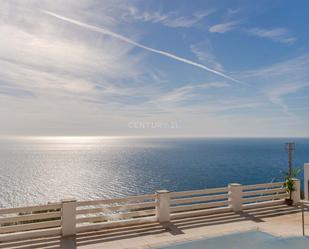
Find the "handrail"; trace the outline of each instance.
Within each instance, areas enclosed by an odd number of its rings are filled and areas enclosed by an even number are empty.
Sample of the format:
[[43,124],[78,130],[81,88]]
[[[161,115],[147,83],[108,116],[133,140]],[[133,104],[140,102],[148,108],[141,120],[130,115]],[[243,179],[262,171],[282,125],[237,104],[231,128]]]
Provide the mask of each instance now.
[[[104,199],[77,201],[74,199],[68,199],[61,202],[42,205],[0,209],[0,242],[16,234],[16,240],[26,231],[30,231],[29,234],[43,235],[47,233],[55,235],[61,232],[63,236],[71,235],[75,235],[77,231],[83,231],[96,229],[102,227],[109,227],[133,224],[138,224],[146,222],[167,222],[173,219],[184,217],[191,217],[199,214],[206,215],[231,211],[237,212],[243,209],[255,208],[266,205],[276,205],[273,203],[283,202],[287,195],[282,182],[275,182],[250,185],[230,184],[226,187],[173,192],[165,190],[158,191],[154,194],[149,194],[134,196],[130,196],[112,199]],[[304,210],[304,206],[309,206],[309,201],[303,201],[298,203]],[[6,237],[6,233],[11,235]]]
[[77,202],[77,206],[88,206],[105,204],[122,203],[132,201],[138,201],[150,199],[155,199],[156,197],[156,195],[154,194],[150,194],[148,195],[132,196],[119,198],[111,199],[90,200],[84,201],[79,201]]
[[275,182],[273,183],[267,183],[259,184],[249,185],[245,185],[243,189],[246,190],[262,188],[270,188],[283,186],[284,182]]

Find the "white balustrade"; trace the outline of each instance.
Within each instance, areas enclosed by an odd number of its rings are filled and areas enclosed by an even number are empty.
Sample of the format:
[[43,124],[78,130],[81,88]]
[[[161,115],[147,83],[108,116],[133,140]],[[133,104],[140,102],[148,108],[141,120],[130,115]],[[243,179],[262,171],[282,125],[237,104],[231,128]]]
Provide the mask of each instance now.
[[[250,185],[243,185],[236,183],[230,184],[226,187],[175,192],[170,192],[166,190],[160,190],[153,194],[144,195],[113,199],[77,201],[73,199],[64,200],[60,203],[49,204],[42,206],[37,206],[0,209],[0,241],[7,241],[12,239],[40,237],[40,236],[53,235],[72,236],[79,232],[91,231],[103,228],[115,227],[153,222],[168,222],[171,220],[186,217],[201,215],[205,215],[229,211],[240,212],[244,209],[266,205],[272,205],[279,202],[283,203],[288,196],[286,190],[283,186],[283,182],[278,182],[274,183],[269,183]],[[300,181],[295,178],[295,191],[292,192],[292,198],[295,203],[299,202],[300,198]],[[305,164],[305,179],[309,180],[309,164]]]

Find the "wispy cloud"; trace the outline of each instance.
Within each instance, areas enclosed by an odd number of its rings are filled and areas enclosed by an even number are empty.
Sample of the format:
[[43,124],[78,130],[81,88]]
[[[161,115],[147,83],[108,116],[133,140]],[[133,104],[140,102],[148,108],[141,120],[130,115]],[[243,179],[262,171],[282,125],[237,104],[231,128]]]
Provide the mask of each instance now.
[[174,102],[174,103],[194,98],[195,96],[203,90],[214,88],[219,88],[226,87],[230,86],[230,85],[226,83],[216,82],[212,82],[212,83],[192,84],[183,86],[179,88],[175,89],[171,91],[166,94],[160,96],[160,97],[156,98],[155,102]]
[[222,64],[218,61],[216,57],[215,52],[211,43],[210,40],[203,40],[205,41],[194,44],[191,44],[190,47],[191,52],[197,57],[199,61],[208,66],[211,68],[213,68],[218,71],[223,72],[224,70]]
[[[4,37],[0,41],[0,65],[2,69],[0,73],[1,81],[13,85],[17,88],[27,90],[31,89],[37,91],[45,89],[57,90],[69,93],[80,94],[86,94],[93,93],[97,94],[107,92],[111,93],[111,87],[110,80],[117,81],[126,78],[132,78],[136,77],[140,74],[135,67],[138,62],[138,56],[128,62],[128,53],[132,47],[127,44],[123,45],[113,41],[105,40],[98,49],[87,45],[81,41],[73,41],[63,37],[54,37],[51,43],[49,36],[41,34],[30,33],[22,29],[9,25],[1,25],[0,30]],[[97,74],[105,75],[98,80],[94,78]],[[113,88],[117,88],[117,84],[114,84]],[[119,93],[123,92],[118,89]]]
[[235,8],[233,9],[228,9],[227,12],[228,15],[231,16],[238,14],[241,10],[242,12],[242,8]]
[[240,21],[229,21],[231,22],[227,22],[214,25],[209,28],[208,31],[212,33],[224,33],[232,30],[236,28],[240,23]]
[[[236,63],[227,57],[228,39],[224,39],[217,43],[212,34],[206,41],[204,29],[215,23],[210,29],[214,32],[224,33],[232,30],[238,31],[230,35],[248,35],[244,21],[232,21],[244,17],[245,8],[240,12],[234,4],[229,11],[228,7],[216,12],[207,11],[211,6],[204,4],[206,11],[196,12],[189,8],[185,9],[187,2],[173,7],[173,11],[168,11],[170,4],[145,4],[141,1],[105,0],[68,0],[38,1],[3,0],[0,10],[0,111],[1,117],[0,134],[33,134],[130,135],[140,131],[128,130],[127,123],[138,118],[148,118],[152,120],[179,120],[184,130],[177,130],[178,134],[223,135],[284,134],[289,129],[308,136],[306,109],[308,105],[306,97],[309,92],[309,54],[253,70],[236,73],[226,73],[223,67],[235,70],[246,67],[255,68],[255,61],[243,61],[242,55]],[[159,49],[161,43],[175,52],[169,52]],[[286,113],[300,113],[298,121]],[[270,57],[262,62],[265,66],[276,58]],[[184,38],[174,47],[175,36]],[[158,135],[170,135],[170,131],[158,131]],[[248,84],[231,84],[238,79]],[[257,50],[250,54],[250,58],[256,58]],[[263,33],[263,38],[270,39],[271,35]],[[241,54],[243,50],[240,43],[237,53]],[[50,11],[48,15],[39,11],[43,9]],[[278,119],[286,128],[278,127]],[[146,46],[146,41],[151,42],[151,46]],[[285,53],[281,56],[288,56],[289,50]],[[145,135],[153,134],[144,130]],[[264,42],[256,38],[254,42]],[[254,27],[260,27],[258,21]],[[126,9],[131,4],[134,8]],[[176,27],[171,29],[165,27]]]
[[[244,32],[249,35],[258,37],[268,39],[272,41],[286,44],[290,45],[296,42],[298,38],[292,35],[291,35],[289,31],[285,28],[242,28],[238,26],[243,22],[239,20],[235,20],[237,21],[232,21],[216,24],[214,25],[209,27],[208,31],[212,33],[225,33],[234,30],[240,31]],[[233,14],[233,10],[231,13]]]
[[263,29],[261,29],[263,28],[252,28],[244,30],[248,33],[248,34],[263,38],[269,39],[275,42],[285,43],[286,44],[290,44],[288,45],[295,43],[297,40],[297,38],[291,35],[290,34],[288,30],[284,28]]
[[147,50],[147,51],[162,55],[169,58],[197,67],[222,77],[230,80],[234,82],[238,82],[239,84],[239,81],[225,74],[210,68],[204,65],[187,59],[170,53],[165,51],[152,48],[132,40],[124,36],[106,29],[104,28],[91,25],[75,20],[62,16],[52,12],[46,11],[41,11],[46,14],[62,20],[85,28],[91,30],[95,32],[101,33],[122,41],[143,49]]
[[307,81],[307,77],[309,77],[309,70],[308,72],[309,64],[309,54],[306,54],[289,59],[282,61],[277,62],[272,64],[258,69],[246,71],[235,75],[244,79],[255,78],[259,78],[264,80],[268,79],[268,81],[274,81],[274,79],[280,79],[280,81],[284,80],[286,82],[294,82]]
[[[146,99],[157,90],[147,82],[157,83],[160,76],[150,69],[143,66],[144,54],[134,50],[135,46],[107,37],[80,32],[79,28],[69,25],[59,25],[59,21],[39,12],[37,7],[42,6],[52,9],[56,1],[24,1],[6,1],[0,10],[0,31],[1,35],[0,44],[0,109],[1,117],[7,121],[0,124],[0,133],[13,132],[29,132],[52,131],[58,127],[60,132],[68,132],[75,127],[82,126],[87,118],[91,120],[109,117],[111,110],[123,110],[122,106],[144,101],[139,95]],[[91,8],[91,3],[84,3],[79,5],[76,1],[61,3],[61,11],[82,19],[93,20],[87,16],[88,12],[82,11],[83,7]],[[106,21],[106,16],[100,12],[104,17],[101,21],[108,26],[110,25],[114,27],[115,23]],[[20,119],[26,121],[23,128],[20,124]],[[80,6],[76,7],[79,11],[74,8],[75,4]],[[62,125],[56,120],[61,120]],[[90,13],[98,13],[96,10]]]
[[135,6],[131,5],[127,7],[127,11],[124,15],[124,17],[127,21],[129,17],[133,19],[146,22],[157,23],[170,27],[175,28],[188,28],[192,27],[206,17],[215,12],[213,9],[202,11],[197,11],[190,15],[180,15],[177,11],[169,12],[165,13],[160,11],[142,11]]
[[309,76],[309,53],[301,56],[277,63],[258,69],[239,73],[237,77],[241,78],[247,82],[251,82],[254,86],[257,89],[264,94],[271,103],[280,107],[284,112],[288,113],[290,108],[288,103],[284,99],[284,98],[299,92],[304,89],[308,88],[309,84],[308,80]]
[[266,95],[272,103],[281,107],[285,112],[289,112],[289,108],[288,105],[284,102],[283,98],[288,95],[299,91],[308,86],[309,86],[309,83],[300,83],[294,82],[292,83],[278,84],[274,86],[267,87],[264,91]]

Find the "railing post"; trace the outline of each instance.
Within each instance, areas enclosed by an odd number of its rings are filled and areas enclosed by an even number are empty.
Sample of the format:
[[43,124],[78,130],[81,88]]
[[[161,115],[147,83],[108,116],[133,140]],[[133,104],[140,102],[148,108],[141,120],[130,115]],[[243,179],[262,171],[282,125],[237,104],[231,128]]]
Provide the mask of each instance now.
[[158,222],[169,222],[170,220],[170,192],[167,190],[159,190],[156,192],[157,196],[156,214]]
[[295,204],[299,203],[301,198],[299,197],[301,197],[300,188],[301,190],[300,185],[300,180],[295,178],[292,179],[294,183],[294,191],[292,191],[292,199],[294,204]]
[[243,186],[240,184],[236,183],[232,183],[228,185],[229,190],[228,195],[229,205],[235,213],[236,212],[242,211],[242,194]]
[[65,236],[71,236],[76,234],[76,200],[74,199],[66,199],[62,200],[62,235]]
[[305,194],[304,198],[308,200],[309,200],[309,188],[308,184],[309,178],[309,163],[305,163],[304,166],[304,194]]

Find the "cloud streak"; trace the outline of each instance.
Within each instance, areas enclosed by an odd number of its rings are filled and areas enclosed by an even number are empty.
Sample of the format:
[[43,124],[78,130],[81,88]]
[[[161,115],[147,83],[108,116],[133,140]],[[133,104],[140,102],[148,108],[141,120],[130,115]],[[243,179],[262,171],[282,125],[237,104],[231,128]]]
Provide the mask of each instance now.
[[187,59],[170,53],[162,50],[155,49],[134,41],[128,38],[117,33],[111,31],[104,28],[91,25],[82,22],[69,18],[65,17],[49,11],[42,10],[42,12],[50,16],[52,16],[59,19],[79,26],[90,30],[96,32],[110,36],[114,38],[130,44],[148,51],[154,53],[173,59],[177,61],[185,63],[212,73],[234,82],[241,83],[241,82],[225,74],[210,68],[204,65]]
[[164,95],[159,97],[156,101],[163,102],[178,102],[187,100],[193,98],[197,94],[203,90],[205,90],[213,88],[219,88],[228,87],[229,85],[225,83],[215,82],[211,83],[206,83],[191,85],[186,85],[176,89]]
[[309,85],[308,80],[309,74],[308,70],[309,64],[309,53],[301,56],[284,61],[279,62],[262,68],[245,72],[243,71],[236,75],[239,78],[247,82],[251,82],[258,86],[258,90],[267,98],[269,102],[281,108],[283,112],[290,114],[290,107],[294,108],[292,107],[299,104],[294,101],[288,101],[294,98],[299,94],[307,94]]
[[263,38],[269,39],[276,42],[284,43],[290,45],[294,43],[297,39],[296,37],[292,37],[289,33],[285,28],[263,29],[259,28],[258,28],[252,28],[245,31],[248,33],[248,34]]
[[214,50],[210,41],[211,40],[205,40],[205,41],[197,43],[198,44],[191,44],[190,47],[191,52],[197,57],[199,61],[206,65],[211,67],[218,71],[222,72],[225,70],[224,69],[221,63],[218,61],[214,52]]
[[125,7],[129,14],[125,14],[125,17],[133,18],[135,20],[154,23],[157,24],[157,23],[173,28],[189,28],[194,26],[206,17],[214,13],[216,11],[213,9],[195,12],[189,16],[179,16],[178,12],[174,11],[173,12],[163,13],[159,11],[140,11],[136,6],[130,5],[132,6]]
[[222,23],[214,25],[209,28],[209,32],[214,33],[224,33],[232,30],[241,22],[239,21],[232,21],[230,22]]
[[274,104],[280,106],[284,111],[288,113],[289,112],[289,108],[287,104],[284,103],[283,97],[284,97],[292,93],[295,93],[303,89],[309,85],[305,83],[294,83],[296,82],[292,83],[286,84],[281,84],[277,86],[271,88],[266,90],[265,92],[266,96],[268,96],[270,101]]

